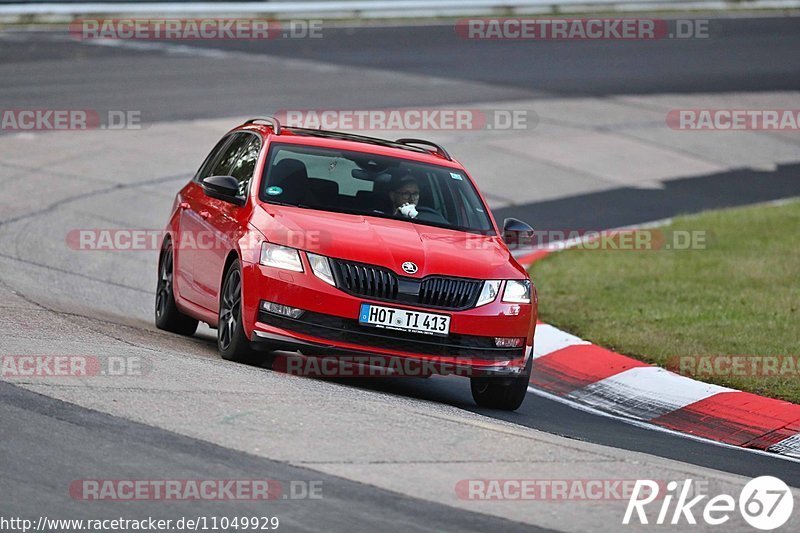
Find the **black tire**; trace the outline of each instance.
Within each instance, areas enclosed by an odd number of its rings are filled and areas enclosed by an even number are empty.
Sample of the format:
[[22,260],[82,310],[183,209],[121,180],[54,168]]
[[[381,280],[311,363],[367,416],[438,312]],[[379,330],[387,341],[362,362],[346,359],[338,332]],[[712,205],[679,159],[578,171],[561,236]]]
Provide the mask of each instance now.
[[531,355],[522,374],[513,378],[487,377],[470,377],[472,395],[475,402],[481,407],[511,411],[518,409],[525,399],[531,374],[533,357]]
[[174,272],[174,257],[172,243],[168,241],[162,249],[159,261],[159,277],[157,287],[155,303],[155,324],[157,328],[179,334],[189,336],[194,334],[198,326],[197,320],[180,312],[175,302],[173,288]]
[[219,320],[217,331],[218,350],[223,359],[244,364],[255,364],[262,358],[253,348],[245,332],[241,314],[241,302],[242,298],[241,281],[241,272],[238,260],[234,260],[228,268],[225,274],[220,295]]

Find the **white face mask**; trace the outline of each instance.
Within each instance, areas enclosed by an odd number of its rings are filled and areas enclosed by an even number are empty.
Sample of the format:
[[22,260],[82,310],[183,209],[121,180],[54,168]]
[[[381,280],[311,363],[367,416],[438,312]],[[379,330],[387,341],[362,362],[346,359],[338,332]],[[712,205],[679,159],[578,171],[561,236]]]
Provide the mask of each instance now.
[[398,208],[398,212],[404,216],[412,219],[417,217],[418,213],[416,209],[415,204],[407,203]]

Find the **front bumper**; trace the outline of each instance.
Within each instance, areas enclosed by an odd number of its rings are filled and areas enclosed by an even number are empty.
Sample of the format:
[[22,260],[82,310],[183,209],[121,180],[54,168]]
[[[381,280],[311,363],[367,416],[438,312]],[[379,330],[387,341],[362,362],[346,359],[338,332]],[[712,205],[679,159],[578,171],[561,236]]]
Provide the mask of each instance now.
[[[469,375],[517,375],[523,370],[531,351],[536,305],[507,304],[497,301],[478,308],[444,313],[451,316],[450,336],[440,337],[360,326],[357,319],[361,303],[366,302],[420,311],[443,313],[438,310],[370,300],[350,295],[326,284],[310,273],[290,273],[259,265],[249,265],[244,269],[245,325],[253,343],[298,349],[305,355],[360,354],[376,354],[436,363],[447,369],[467,369]],[[305,310],[300,318],[290,318],[258,309],[262,299]],[[496,348],[493,337],[517,337],[525,339],[524,346],[516,348]]]

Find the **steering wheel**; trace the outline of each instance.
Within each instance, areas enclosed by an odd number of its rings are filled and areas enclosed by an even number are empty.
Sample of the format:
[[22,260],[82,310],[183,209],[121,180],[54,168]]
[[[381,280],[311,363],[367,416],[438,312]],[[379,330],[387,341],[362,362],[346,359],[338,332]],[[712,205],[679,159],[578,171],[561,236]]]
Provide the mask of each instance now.
[[445,219],[441,213],[434,209],[429,207],[416,205],[416,209],[418,213],[417,220],[446,224],[449,222]]

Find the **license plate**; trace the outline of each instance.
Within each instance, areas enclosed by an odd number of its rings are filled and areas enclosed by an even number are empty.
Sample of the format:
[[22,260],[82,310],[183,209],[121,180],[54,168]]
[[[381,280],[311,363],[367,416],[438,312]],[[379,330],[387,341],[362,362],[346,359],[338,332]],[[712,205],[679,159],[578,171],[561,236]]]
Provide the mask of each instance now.
[[450,316],[438,314],[420,312],[386,307],[363,303],[360,308],[359,321],[360,325],[441,336],[449,335]]

